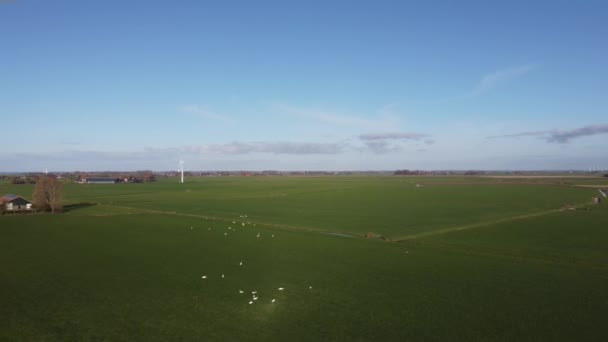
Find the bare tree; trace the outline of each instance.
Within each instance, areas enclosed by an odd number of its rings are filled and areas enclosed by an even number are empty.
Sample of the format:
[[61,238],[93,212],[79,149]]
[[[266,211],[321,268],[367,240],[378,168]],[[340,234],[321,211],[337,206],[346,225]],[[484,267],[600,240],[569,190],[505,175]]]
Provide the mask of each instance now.
[[55,178],[46,176],[42,176],[37,181],[32,197],[34,206],[39,210],[55,212],[62,209],[62,184]]

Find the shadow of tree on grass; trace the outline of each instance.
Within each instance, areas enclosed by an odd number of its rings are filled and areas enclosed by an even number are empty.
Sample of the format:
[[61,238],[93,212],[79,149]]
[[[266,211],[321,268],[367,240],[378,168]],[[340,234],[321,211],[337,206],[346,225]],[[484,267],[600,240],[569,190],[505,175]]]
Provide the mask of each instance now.
[[73,203],[75,204],[64,205],[63,207],[63,211],[64,213],[69,212],[76,210],[83,209],[89,207],[97,205],[93,203]]

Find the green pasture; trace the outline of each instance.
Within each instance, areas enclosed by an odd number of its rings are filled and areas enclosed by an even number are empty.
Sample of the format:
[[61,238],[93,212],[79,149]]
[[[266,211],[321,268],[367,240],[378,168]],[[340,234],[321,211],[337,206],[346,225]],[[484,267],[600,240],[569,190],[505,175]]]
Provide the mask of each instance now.
[[[66,212],[54,215],[43,214],[0,216],[0,340],[37,341],[164,341],[168,340],[217,341],[443,341],[448,340],[477,341],[598,341],[608,339],[604,321],[608,310],[608,205],[587,206],[596,190],[571,187],[554,180],[546,184],[540,181],[497,184],[496,180],[453,178],[365,177],[229,177],[195,179],[177,185],[172,178],[151,184],[65,185]],[[387,235],[393,242],[324,234],[320,232],[361,234],[370,231]],[[0,191],[28,195],[29,186],[0,184]],[[580,205],[578,210],[557,211],[565,203]]]
[[[545,184],[539,179],[532,179],[529,184],[518,180],[506,180],[506,185],[495,179],[455,177],[420,177],[416,178],[384,176],[380,177],[232,177],[192,179],[182,185],[172,179],[146,184],[67,184],[65,190],[65,203],[78,204],[101,204],[114,206],[116,210],[131,210],[142,209],[183,214],[210,216],[229,220],[244,214],[248,214],[248,221],[296,228],[357,234],[372,232],[394,239],[417,233],[480,222],[490,222],[501,219],[555,209],[565,204],[577,204],[590,202],[591,196],[597,193],[593,188],[575,188],[561,184],[560,180],[551,180],[552,184]],[[16,192],[27,187],[21,185],[12,187]]]

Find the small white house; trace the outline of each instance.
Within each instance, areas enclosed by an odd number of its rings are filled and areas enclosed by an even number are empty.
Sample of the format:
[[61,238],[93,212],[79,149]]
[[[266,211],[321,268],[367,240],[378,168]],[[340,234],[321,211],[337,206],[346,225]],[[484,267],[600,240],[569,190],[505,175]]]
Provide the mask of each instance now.
[[17,195],[8,194],[0,197],[0,206],[3,206],[6,211],[9,212],[24,211],[28,211],[32,210],[32,203],[22,197]]

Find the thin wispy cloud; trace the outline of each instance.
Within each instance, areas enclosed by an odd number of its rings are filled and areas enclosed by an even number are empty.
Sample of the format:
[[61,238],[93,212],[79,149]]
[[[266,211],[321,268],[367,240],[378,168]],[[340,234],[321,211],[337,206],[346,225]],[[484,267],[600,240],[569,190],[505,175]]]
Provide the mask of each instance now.
[[583,137],[604,134],[608,134],[608,124],[599,124],[597,125],[593,125],[585,126],[569,130],[561,130],[557,129],[540,131],[534,131],[487,137],[488,139],[505,138],[513,138],[535,136],[540,138],[550,143],[569,143],[571,140]]
[[485,137],[488,139],[509,138],[515,138],[533,136],[543,136],[548,134],[552,131],[531,131],[529,132],[525,132],[509,134],[492,136]]
[[138,163],[142,164],[171,162],[180,158],[189,158],[202,160],[206,158],[227,157],[275,155],[305,156],[340,155],[355,151],[382,154],[401,151],[403,147],[400,143],[408,140],[423,141],[427,135],[415,133],[387,133],[385,134],[375,134],[361,135],[358,141],[345,140],[336,142],[309,142],[287,141],[235,141],[223,143],[188,145],[168,147],[147,147],[137,150],[107,151],[101,150],[73,149],[43,153],[33,152],[9,153],[4,155],[5,159],[35,160],[39,162],[54,162],[62,164],[89,165],[98,165],[105,163],[117,163],[117,165]]
[[346,127],[351,127],[365,129],[387,129],[395,126],[397,120],[393,115],[387,115],[383,110],[382,115],[371,118],[356,115],[346,114],[316,109],[306,108],[300,108],[292,106],[280,105],[274,105],[273,109],[278,112],[289,115],[315,120],[323,123]]
[[222,155],[226,156],[233,155],[263,154],[286,155],[324,155],[339,154],[348,150],[352,147],[345,143],[286,142],[243,142],[236,141],[222,144],[207,144],[156,148],[158,147],[146,147],[140,150],[113,151],[93,150],[67,150],[43,153],[31,152],[23,152],[6,154],[6,158],[18,158],[41,161],[57,161],[61,162],[70,161],[80,162],[85,164],[89,162],[106,161],[122,162],[127,161],[145,161],[172,160],[181,156],[200,157],[216,155]]
[[194,115],[198,117],[210,120],[217,121],[225,123],[234,123],[237,121],[229,116],[217,113],[201,106],[197,105],[187,105],[180,108],[182,112]]
[[49,152],[43,153],[31,152],[22,152],[13,154],[12,157],[27,159],[33,159],[39,161],[79,161],[85,163],[93,161],[106,160],[118,161],[119,162],[148,159],[151,156],[145,151],[110,151],[88,150],[65,150],[63,151]]
[[174,154],[207,155],[216,154],[225,155],[233,155],[259,153],[304,155],[305,154],[337,154],[342,152],[348,147],[344,144],[338,143],[293,142],[243,142],[235,141],[230,143],[218,144],[208,144],[185,146],[174,148],[157,148],[147,147],[146,151],[159,154]]
[[468,92],[458,96],[444,98],[438,102],[442,102],[474,98],[482,95],[500,86],[508,83],[518,78],[520,78],[528,74],[539,67],[537,64],[527,64],[523,65],[496,70],[482,76],[474,87]]
[[503,84],[525,75],[537,68],[537,65],[533,64],[527,64],[523,65],[494,71],[485,75],[480,79],[478,83],[470,93],[469,96],[472,97],[478,96],[491,90]]
[[358,137],[362,140],[420,140],[424,138],[429,136],[425,134],[416,133],[412,132],[391,132],[389,133],[380,133],[366,134],[362,134]]

